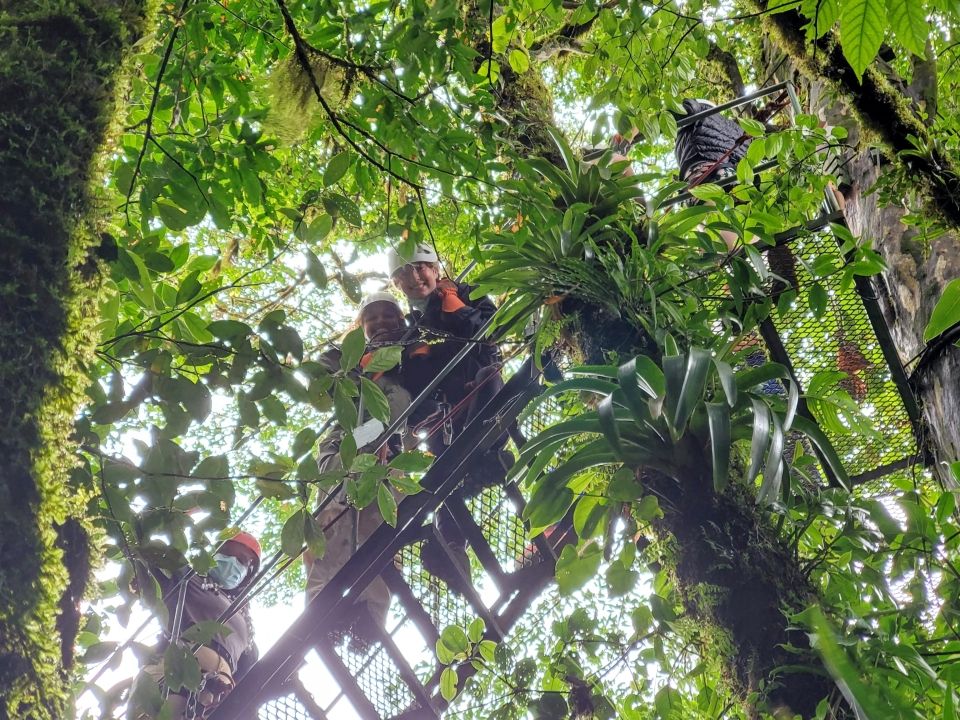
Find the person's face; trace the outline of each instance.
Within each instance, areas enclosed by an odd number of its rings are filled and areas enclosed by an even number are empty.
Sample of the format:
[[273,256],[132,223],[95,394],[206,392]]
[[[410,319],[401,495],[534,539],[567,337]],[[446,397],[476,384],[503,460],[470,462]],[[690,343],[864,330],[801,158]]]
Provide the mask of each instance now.
[[225,555],[229,555],[238,559],[247,569],[247,578],[250,578],[250,573],[257,562],[257,557],[254,552],[245,546],[237,542],[227,541],[222,547],[219,552]]
[[403,316],[396,306],[388,302],[381,301],[373,303],[365,308],[361,316],[361,323],[367,341],[380,340],[388,340],[395,339],[398,334],[404,328]]
[[405,265],[394,274],[393,279],[396,286],[410,299],[422,299],[427,297],[436,290],[439,273],[436,264],[425,262],[416,262]]

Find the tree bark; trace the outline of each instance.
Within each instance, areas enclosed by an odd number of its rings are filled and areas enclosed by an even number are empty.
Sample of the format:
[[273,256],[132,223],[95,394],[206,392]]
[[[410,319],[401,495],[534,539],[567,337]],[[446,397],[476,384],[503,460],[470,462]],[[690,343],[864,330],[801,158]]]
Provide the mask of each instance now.
[[[97,160],[112,125],[122,62],[135,41],[143,36],[153,3],[149,0],[11,0],[0,3],[0,333],[0,454],[4,463],[0,483],[0,715],[21,718],[60,718],[66,715],[69,653],[74,637],[62,638],[68,653],[62,653],[57,626],[58,607],[66,593],[65,612],[77,613],[78,575],[70,579],[63,554],[81,558],[74,566],[85,575],[88,550],[84,532],[57,535],[71,518],[82,516],[89,489],[73,487],[69,473],[75,462],[75,447],[70,438],[83,384],[82,366],[92,349],[90,306],[98,273],[94,248],[101,240],[96,226]],[[59,626],[75,634],[76,618],[66,618]],[[81,549],[70,538],[80,538]]]

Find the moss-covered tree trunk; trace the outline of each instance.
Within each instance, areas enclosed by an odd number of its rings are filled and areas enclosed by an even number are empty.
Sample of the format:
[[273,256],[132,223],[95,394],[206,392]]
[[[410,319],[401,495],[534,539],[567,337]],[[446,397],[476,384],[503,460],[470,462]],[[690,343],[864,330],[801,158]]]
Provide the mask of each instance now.
[[[88,311],[98,271],[93,253],[100,240],[96,226],[97,162],[113,120],[119,75],[126,53],[144,32],[152,0],[5,0],[0,3],[0,409],[0,458],[0,646],[0,716],[20,718],[65,718],[67,675],[57,625],[58,607],[69,583],[63,550],[84,557],[83,532],[62,533],[58,543],[56,527],[76,527],[67,520],[83,512],[83,491],[71,485],[70,470],[74,462],[72,427],[82,387],[82,365],[92,349]],[[63,606],[70,610],[76,599],[68,596]]]
[[658,497],[664,517],[654,523],[654,530],[671,550],[668,554],[685,609],[696,624],[700,646],[721,661],[726,683],[743,700],[749,717],[762,708],[778,717],[812,717],[819,702],[835,691],[835,686],[810,648],[806,632],[791,627],[787,617],[816,603],[816,590],[803,573],[796,558],[757,507],[755,498],[742,483],[732,482],[723,493],[714,492],[708,455],[697,448],[690,448],[690,468],[701,467],[700,473],[693,470],[680,480],[653,472],[643,472],[640,478],[646,488]]

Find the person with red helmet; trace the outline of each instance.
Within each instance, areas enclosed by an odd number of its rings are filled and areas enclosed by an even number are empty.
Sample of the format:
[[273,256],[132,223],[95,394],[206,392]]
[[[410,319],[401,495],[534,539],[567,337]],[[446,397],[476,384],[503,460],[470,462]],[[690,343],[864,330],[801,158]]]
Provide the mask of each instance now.
[[[151,568],[160,586],[168,613],[167,626],[155,660],[143,668],[131,693],[129,717],[139,720],[155,717],[164,706],[169,707],[171,720],[207,717],[232,689],[258,657],[249,611],[246,604],[219,628],[213,625],[258,572],[262,553],[260,543],[253,535],[240,531],[224,542],[213,557],[214,564],[205,575],[190,573],[186,566],[168,576],[163,570]],[[195,643],[183,639],[184,633],[197,626],[203,628],[197,635],[201,644],[192,652],[199,665],[202,680],[198,689],[190,690],[184,687],[165,687],[169,673],[164,662],[172,645],[190,651]],[[179,632],[174,636],[179,614]]]

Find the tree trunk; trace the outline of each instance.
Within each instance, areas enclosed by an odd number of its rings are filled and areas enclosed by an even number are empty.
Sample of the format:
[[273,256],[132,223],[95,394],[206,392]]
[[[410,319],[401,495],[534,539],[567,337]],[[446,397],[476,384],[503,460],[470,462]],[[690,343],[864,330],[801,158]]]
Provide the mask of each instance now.
[[755,697],[757,701],[744,708],[749,716],[754,717],[758,705],[777,717],[813,716],[819,702],[835,691],[835,685],[810,648],[806,632],[790,626],[787,617],[816,603],[816,590],[801,569],[796,558],[758,508],[755,498],[741,482],[732,481],[721,494],[713,491],[709,460],[705,455],[690,466],[703,468],[699,476],[687,475],[682,481],[654,472],[642,472],[643,485],[658,498],[664,517],[653,524],[662,540],[674,539],[673,570],[685,609],[696,622],[701,647],[721,660],[726,683],[741,698]]
[[[74,444],[70,441],[76,409],[83,387],[82,366],[92,348],[90,307],[98,271],[93,249],[100,241],[94,222],[98,157],[113,120],[119,73],[124,56],[144,32],[151,3],[146,0],[6,0],[0,4],[0,327],[0,455],[4,461],[0,487],[0,715],[21,718],[64,718],[68,677],[57,626],[58,607],[69,585],[63,554],[82,558],[75,564],[83,574],[88,548],[76,548],[72,538],[86,547],[83,531],[57,535],[57,526],[69,527],[68,518],[81,515],[90,490],[71,486],[70,471],[75,462]],[[76,614],[77,577],[63,607]],[[75,633],[75,617],[61,624]],[[72,647],[74,637],[64,637],[64,648]]]

